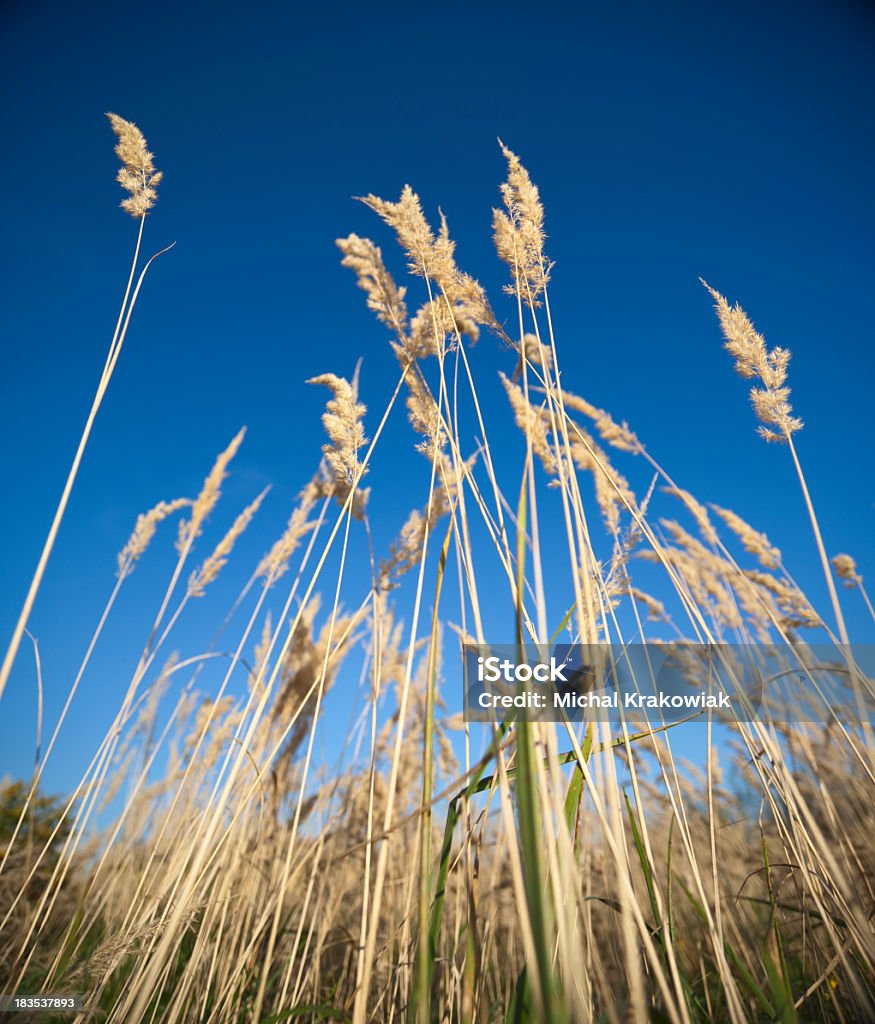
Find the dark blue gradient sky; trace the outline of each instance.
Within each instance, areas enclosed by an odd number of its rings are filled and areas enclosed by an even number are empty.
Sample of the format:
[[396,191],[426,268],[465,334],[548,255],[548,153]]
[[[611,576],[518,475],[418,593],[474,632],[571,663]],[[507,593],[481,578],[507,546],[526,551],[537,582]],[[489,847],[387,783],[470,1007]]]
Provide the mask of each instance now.
[[[376,413],[384,408],[396,374],[386,340],[338,258],[333,239],[350,231],[373,236],[400,275],[403,266],[386,231],[352,196],[374,192],[393,199],[409,181],[432,216],[447,214],[461,265],[488,286],[501,317],[514,317],[498,293],[505,276],[491,249],[490,218],[504,170],[496,136],[518,152],[542,190],[555,269],[552,300],[564,383],[631,424],[681,485],[746,517],[780,544],[790,570],[825,609],[824,584],[787,452],[757,439],[744,383],[734,375],[699,275],[744,305],[771,344],[790,347],[794,407],[807,423],[798,443],[830,552],[849,550],[873,573],[871,415],[873,352],[875,21],[871,4],[846,0],[715,3],[419,4],[57,3],[29,0],[0,9],[3,246],[0,250],[3,430],[0,434],[0,642],[6,643],[32,572],[104,360],[136,228],[120,210],[112,137],[102,112],[112,109],[141,125],[166,177],[145,237],[148,252],[177,241],[148,280],[30,624],[42,647],[48,723],[52,721],[111,587],[115,558],[138,514],[161,498],[193,493],[218,452],[244,422],[250,431],[229,485],[220,528],[267,482],[275,484],[256,533],[241,546],[241,560],[256,559],[283,524],[291,499],[318,459],[324,392],[302,382],[325,370],[349,375],[362,355],[362,397]],[[60,790],[101,731],[143,645],[166,558],[159,552],[136,573],[86,683],[69,745],[47,777]],[[35,691],[32,651],[24,646],[0,713],[0,774],[28,772],[33,750]],[[399,412],[372,473],[375,540],[385,547],[414,502],[395,473],[414,441]],[[494,369],[512,370],[513,358],[485,336],[472,357],[484,382],[487,415],[506,416]],[[517,456],[519,437],[505,429],[496,438],[499,455]],[[859,636],[866,626],[851,594],[847,614]]]

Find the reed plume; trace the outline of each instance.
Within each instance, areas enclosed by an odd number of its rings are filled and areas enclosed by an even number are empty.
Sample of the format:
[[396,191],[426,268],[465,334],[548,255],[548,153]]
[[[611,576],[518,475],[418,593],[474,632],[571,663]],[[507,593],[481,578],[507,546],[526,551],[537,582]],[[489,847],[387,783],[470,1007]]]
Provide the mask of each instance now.
[[706,509],[694,496],[687,491],[675,486],[663,487],[664,492],[678,498],[685,506],[694,518],[702,536],[709,545],[716,545],[720,542]]
[[845,554],[838,554],[831,559],[831,563],[836,574],[839,578],[843,580],[846,586],[851,587],[857,586],[862,582],[862,578],[857,569],[856,563],[852,556]]
[[157,529],[158,524],[180,509],[191,506],[193,502],[189,499],[182,498],[167,502],[162,501],[146,512],[138,515],[132,534],[124,547],[117,556],[118,577],[127,577],[134,569],[137,562],[147,549]]
[[365,470],[358,458],[358,452],[367,442],[362,421],[367,408],[358,401],[358,372],[351,382],[332,373],[326,373],[310,379],[306,383],[327,386],[334,395],[328,402],[321,421],[330,441],[321,447],[328,475],[326,482],[328,490],[342,505],[352,491],[356,487],[356,501],[353,507],[354,513],[361,516],[368,491],[358,489],[357,485]]
[[371,195],[362,200],[393,229],[408,258],[410,272],[438,285],[443,299],[431,298],[418,311],[411,322],[409,344],[411,355],[442,354],[448,342],[451,346],[463,333],[476,342],[481,324],[500,330],[482,287],[474,278],[460,270],[455,261],[455,244],[450,237],[447,219],[441,214],[440,228],[435,233],[425,217],[419,196],[407,185],[396,203]]
[[791,355],[789,350],[778,347],[769,350],[763,336],[756,331],[753,324],[740,305],[731,306],[724,296],[703,281],[705,287],[715,300],[715,307],[725,339],[724,347],[734,357],[736,370],[744,379],[758,379],[763,386],[751,388],[750,397],[756,415],[761,422],[757,432],[768,442],[787,443],[791,435],[803,427],[802,420],[792,415],[792,408],[789,402],[790,388],[786,385],[788,367]]
[[404,301],[407,289],[403,287],[399,288],[385,266],[380,248],[368,239],[351,234],[343,239],[337,239],[336,243],[343,254],[342,265],[353,270],[356,274],[359,287],[366,292],[368,308],[375,312],[379,320],[402,336],[407,326],[407,309]]
[[300,502],[292,512],[284,531],[260,562],[256,570],[256,578],[264,579],[266,587],[272,585],[287,571],[289,560],[306,534],[315,528],[315,523],[309,521],[309,515],[319,498],[321,491],[318,480],[311,480],[300,495]]
[[246,429],[244,426],[235,436],[224,451],[218,456],[197,497],[192,506],[192,513],[190,519],[180,522],[177,541],[177,550],[181,555],[188,551],[196,538],[200,535],[204,524],[218,502],[221,495],[221,485],[227,474],[229,464],[236,454],[245,436]]
[[850,640],[826,551],[826,547],[806,479],[792,437],[803,425],[802,420],[793,416],[789,400],[790,390],[786,383],[790,352],[782,348],[768,349],[764,339],[738,304],[732,307],[721,294],[702,281],[715,300],[715,306],[725,338],[725,348],[735,357],[738,374],[748,379],[758,378],[764,387],[752,387],[750,394],[755,413],[761,422],[758,432],[768,441],[787,444],[796,470],[817,547],[825,582],[829,593],[839,635],[843,644],[848,645]]
[[566,408],[579,412],[592,420],[602,440],[616,449],[634,454],[640,454],[643,450],[643,445],[625,421],[618,424],[606,411],[593,405],[581,397],[563,388],[563,403]]
[[188,595],[194,597],[203,596],[204,590],[217,576],[227,562],[236,541],[248,527],[258,510],[269,489],[265,488],[237,517],[214,551],[190,577],[188,585]]
[[553,353],[549,345],[542,344],[536,335],[526,331],[523,336],[522,341],[519,346],[520,356],[514,371],[513,380],[517,381],[522,374],[523,366],[527,363],[540,370],[549,372],[552,368],[553,362]]
[[118,140],[115,151],[122,163],[116,179],[130,195],[119,205],[134,218],[143,218],[154,205],[157,198],[157,187],[163,178],[163,172],[157,171],[154,165],[154,156],[148,149],[146,141],[140,129],[134,124],[113,113],[108,113],[107,117]]
[[493,224],[494,240],[498,256],[510,267],[513,283],[505,290],[528,303],[535,304],[548,283],[552,266],[544,253],[544,211],[537,186],[532,183],[528,173],[517,156],[499,140],[502,152],[508,162],[508,177],[500,188],[505,210],[493,209]]
[[765,534],[756,530],[734,512],[711,503],[710,506],[740,540],[743,547],[747,552],[754,555],[765,568],[778,569],[781,563],[781,551],[772,545]]

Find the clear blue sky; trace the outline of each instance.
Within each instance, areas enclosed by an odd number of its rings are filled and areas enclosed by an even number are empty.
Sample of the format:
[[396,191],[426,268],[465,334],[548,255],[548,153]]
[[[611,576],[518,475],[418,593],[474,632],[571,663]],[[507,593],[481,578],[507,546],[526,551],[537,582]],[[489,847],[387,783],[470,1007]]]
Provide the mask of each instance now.
[[[791,347],[794,406],[807,423],[798,443],[831,552],[850,550],[864,573],[874,573],[871,414],[873,356],[875,13],[863,0],[696,3],[385,4],[78,3],[6,2],[0,12],[0,66],[4,245],[0,249],[2,431],[0,435],[0,643],[6,643],[37,558],[105,356],[136,227],[120,210],[113,139],[102,113],[112,109],[141,126],[166,178],[145,236],[148,251],[178,242],[153,270],[98,423],[31,624],[42,649],[50,723],[112,585],[113,562],[137,515],[158,500],[193,492],[219,450],[244,422],[250,429],[222,513],[230,517],[267,482],[275,485],[257,532],[242,545],[241,558],[256,559],[281,527],[293,495],[312,471],[322,439],[318,418],[326,394],[302,383],[317,372],[349,373],[362,355],[362,397],[376,412],[391,392],[394,368],[385,338],[338,258],[333,239],[350,231],[374,236],[400,273],[391,238],[352,196],[374,192],[393,199],[409,181],[432,214],[446,212],[462,266],[487,284],[498,307],[504,274],[490,247],[490,215],[504,171],[496,136],[518,151],[543,192],[555,269],[552,296],[565,384],[629,422],[684,487],[735,510],[774,537],[796,577],[825,605],[812,542],[786,452],[758,440],[743,381],[735,377],[699,274],[744,306],[771,343]],[[51,788],[63,790],[130,676],[161,576],[159,556],[136,572],[108,642],[95,659],[67,751],[47,777]],[[24,646],[0,715],[0,774],[29,771],[35,706],[32,656]],[[373,473],[375,534],[387,544],[410,504],[391,471],[413,440],[400,418]],[[514,364],[486,337],[476,351],[482,376]],[[848,604],[851,626],[865,629],[852,597]]]

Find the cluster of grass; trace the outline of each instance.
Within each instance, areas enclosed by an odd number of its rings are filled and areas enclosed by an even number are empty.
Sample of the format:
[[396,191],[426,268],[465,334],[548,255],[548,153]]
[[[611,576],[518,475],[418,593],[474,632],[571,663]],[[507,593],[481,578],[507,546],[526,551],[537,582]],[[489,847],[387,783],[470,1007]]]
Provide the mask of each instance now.
[[[312,382],[328,389],[322,458],[279,536],[231,604],[223,627],[233,649],[208,694],[195,687],[213,653],[170,654],[175,627],[188,606],[216,582],[264,498],[257,495],[196,567],[193,561],[244,433],[231,440],[194,496],[161,502],[139,518],[59,722],[28,783],[7,784],[0,795],[0,975],[7,992],[81,992],[91,1020],[112,1022],[447,1021],[867,1021],[874,1018],[872,738],[868,723],[822,708],[822,725],[791,725],[765,713],[748,721],[700,715],[706,750],[700,764],[685,764],[673,749],[674,729],[658,723],[504,721],[491,730],[446,713],[443,695],[457,636],[485,645],[493,608],[505,601],[515,642],[658,643],[670,639],[792,646],[806,634],[832,644],[864,705],[873,689],[851,660],[835,575],[869,601],[850,556],[829,562],[793,439],[801,425],[789,406],[788,352],[769,348],[742,310],[713,292],[726,347],[753,387],[754,410],[766,439],[785,445],[800,481],[800,511],[809,516],[832,604],[825,617],[802,595],[769,539],[725,508],[706,508],[673,481],[629,427],[560,384],[560,345],[552,330],[542,202],[519,159],[507,149],[508,174],[493,221],[497,253],[508,268],[512,332],[497,318],[480,284],[457,266],[446,221],[433,229],[409,187],[396,202],[364,200],[396,235],[413,280],[399,287],[374,242],[352,235],[337,244],[388,335],[399,368],[390,400],[375,417],[359,400],[360,382],[325,373]],[[111,727],[70,797],[54,802],[41,794],[41,774],[120,591],[170,519],[177,519],[176,564]],[[144,226],[160,176],[136,126],[113,116],[128,211],[140,226],[129,284],[91,415],[0,676],[2,694],[148,265],[137,275]],[[370,521],[380,497],[363,484],[386,429],[412,429],[422,459],[423,495],[386,553],[372,551]],[[333,764],[316,758],[316,741],[329,691],[346,687],[363,711]],[[482,331],[492,335],[510,374],[477,383],[467,351]],[[520,466],[512,480],[494,464],[491,439],[516,423]],[[483,419],[481,397],[492,386],[508,395],[507,422]],[[549,535],[566,553],[546,578],[541,539]],[[689,526],[650,514],[655,501],[676,502]],[[371,568],[367,586],[346,568],[362,550]],[[642,496],[613,463],[621,458],[646,481]],[[415,314],[408,309],[408,288],[422,293]],[[405,403],[409,428],[393,410]],[[727,759],[735,783],[722,782]]]

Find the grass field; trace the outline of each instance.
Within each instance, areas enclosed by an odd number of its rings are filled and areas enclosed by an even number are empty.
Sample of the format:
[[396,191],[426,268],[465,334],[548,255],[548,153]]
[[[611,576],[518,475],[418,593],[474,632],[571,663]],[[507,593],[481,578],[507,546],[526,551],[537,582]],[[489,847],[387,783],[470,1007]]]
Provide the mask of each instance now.
[[[44,738],[34,775],[0,790],[0,972],[7,992],[81,993],[89,1020],[113,1022],[474,1021],[870,1021],[875,1018],[873,744],[862,706],[871,705],[872,685],[852,658],[843,605],[869,600],[853,558],[826,550],[795,442],[802,425],[790,406],[789,352],[768,344],[742,309],[715,291],[714,343],[727,349],[726,387],[741,390],[731,367],[748,380],[759,431],[792,462],[829,600],[818,610],[799,589],[771,539],[726,509],[705,505],[677,485],[634,432],[561,374],[563,339],[553,334],[543,205],[522,163],[505,148],[508,170],[493,223],[496,252],[507,268],[507,293],[491,297],[457,265],[447,223],[431,225],[410,188],[396,202],[368,196],[377,239],[402,249],[411,280],[396,284],[376,243],[352,234],[337,244],[398,362],[388,407],[365,408],[366,383],[326,372],[308,383],[325,389],[327,401],[313,466],[281,537],[269,540],[242,593],[228,592],[222,646],[231,651],[214,688],[196,687],[212,649],[175,650],[175,626],[200,595],[224,588],[222,571],[244,531],[258,529],[259,494],[217,538],[209,523],[245,435],[233,437],[194,494],[161,502],[138,518],[61,719]],[[581,644],[688,641],[787,647],[809,637],[830,645],[851,682],[852,708],[823,708],[808,724],[764,713],[744,721],[701,714],[693,727],[705,753],[686,762],[675,744],[687,725],[601,721],[555,724],[508,718],[493,728],[465,723],[458,711],[458,641],[544,643],[559,636]],[[134,572],[148,573],[151,546],[170,546],[174,532],[178,559],[158,607],[142,611],[145,642],[112,724],[80,781],[61,797],[47,796],[40,776],[119,594]],[[28,619],[137,302],[148,301],[148,216],[161,180],[139,129],[112,114],[125,203],[139,230],[127,288],[87,425],[0,675],[0,697],[23,646]],[[406,430],[421,454],[424,485],[392,547],[376,551],[370,527],[382,497],[367,481],[386,431]],[[319,738],[328,694],[362,702],[355,729],[325,756]],[[492,440],[516,431],[519,444],[514,472],[493,460]],[[476,380],[467,353],[478,338],[495,353],[491,376]],[[483,416],[481,395],[498,387],[507,394],[504,419]],[[489,636],[495,606],[512,608],[502,637]]]

